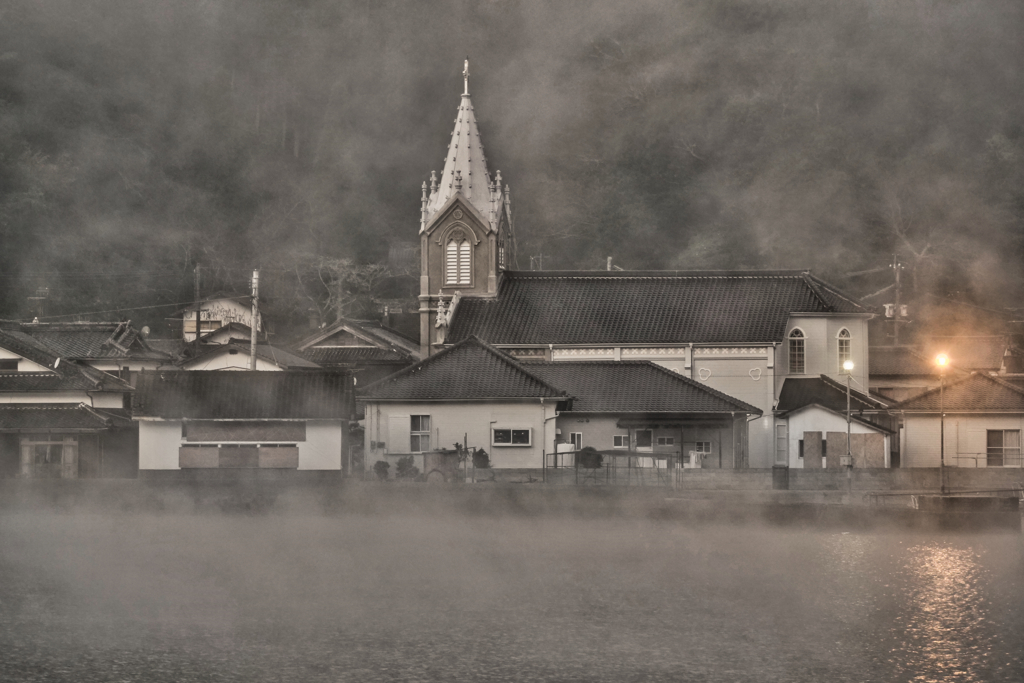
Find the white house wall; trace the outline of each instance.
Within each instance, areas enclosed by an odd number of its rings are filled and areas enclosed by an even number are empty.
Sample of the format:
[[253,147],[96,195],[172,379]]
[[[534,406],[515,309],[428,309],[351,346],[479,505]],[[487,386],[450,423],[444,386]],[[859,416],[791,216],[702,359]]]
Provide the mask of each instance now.
[[307,421],[306,426],[306,442],[298,442],[299,456],[298,470],[340,470],[342,465],[342,426],[341,421],[335,420],[325,421]]
[[752,468],[767,468],[773,465],[773,420],[771,415],[775,396],[774,377],[775,369],[770,347],[752,349],[695,349],[692,378],[716,390],[761,409],[766,416],[753,419],[749,425],[748,437],[749,441],[748,466]]
[[[83,392],[73,392],[53,393],[19,392],[17,393],[9,393],[0,395],[0,403],[6,404],[21,403],[83,403],[89,406],[94,405],[91,397]],[[119,393],[118,397],[117,408],[123,408]]]
[[[453,449],[455,443],[463,443],[466,439],[471,448],[482,448],[489,454],[492,467],[506,469],[542,468],[544,453],[553,451],[555,434],[555,402],[549,401],[542,404],[538,401],[526,403],[370,403],[366,404],[365,436],[366,470],[371,470],[375,462],[387,456],[407,455],[410,451],[409,432],[405,431],[392,437],[390,433],[393,425],[402,424],[411,415],[429,415],[431,423],[431,449]],[[494,446],[491,442],[491,428],[531,429],[531,446]],[[376,445],[384,441],[384,449]]]
[[[1024,415],[946,415],[945,422],[944,454],[946,466],[972,467],[987,468],[987,430],[1024,430]],[[940,420],[938,416],[921,416],[907,415],[904,419],[901,447],[901,467],[938,467],[940,463]]]
[[145,420],[139,422],[139,470],[174,470],[179,469],[179,448],[182,442],[180,421],[157,421]]
[[0,359],[6,360],[15,359],[19,360],[17,372],[47,372],[51,369],[27,359],[20,355],[0,347]]
[[[824,439],[827,432],[845,432],[847,428],[845,417],[817,407],[810,407],[790,415],[784,420],[788,425],[788,441],[789,467],[794,468],[804,468],[804,460],[799,457],[799,443],[803,438],[805,432],[821,432]],[[884,450],[886,461],[886,466],[889,466],[890,446],[890,436],[882,431],[857,422],[850,422],[850,434],[879,433],[884,434]],[[830,443],[828,452],[833,453],[834,445]],[[844,452],[846,444],[841,444]]]
[[[230,370],[249,370],[250,355],[241,353],[232,354],[225,352],[203,360],[197,361],[184,366],[185,370],[207,371]],[[256,371],[282,371],[279,366],[257,357],[256,362]]]
[[[139,420],[139,470],[158,470],[179,469],[179,448],[187,443],[182,436],[182,422],[178,420]],[[341,470],[342,436],[342,420],[318,420],[306,422],[306,440],[298,442],[298,470]]]

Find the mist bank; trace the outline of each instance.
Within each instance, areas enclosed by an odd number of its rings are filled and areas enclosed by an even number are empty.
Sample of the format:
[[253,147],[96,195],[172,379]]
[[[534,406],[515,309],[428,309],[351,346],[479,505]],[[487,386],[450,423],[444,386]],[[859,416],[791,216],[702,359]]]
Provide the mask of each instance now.
[[[912,291],[1000,306],[1019,298],[1024,250],[1024,82],[1020,3],[870,0],[826,4],[809,0],[592,3],[444,0],[432,4],[215,0],[182,5],[118,0],[35,2],[16,0],[5,8],[0,29],[0,292],[0,318],[29,316],[28,294],[49,287],[48,314],[107,310],[157,324],[168,312],[122,309],[190,300],[194,265],[203,265],[208,289],[243,289],[253,266],[264,268],[266,293],[280,305],[282,318],[305,316],[318,258],[346,258],[358,263],[385,261],[392,245],[415,244],[420,183],[441,166],[461,91],[463,58],[471,58],[470,88],[491,172],[500,169],[512,192],[521,268],[543,254],[545,268],[603,268],[607,255],[625,269],[810,268],[859,295],[873,292],[891,280],[884,267],[899,253]],[[846,274],[878,267],[881,273],[865,277]]]

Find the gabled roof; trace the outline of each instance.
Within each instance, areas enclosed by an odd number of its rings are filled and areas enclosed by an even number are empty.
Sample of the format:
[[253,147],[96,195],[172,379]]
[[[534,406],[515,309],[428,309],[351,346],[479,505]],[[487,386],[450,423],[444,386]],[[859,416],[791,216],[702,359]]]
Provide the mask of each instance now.
[[341,332],[346,332],[365,341],[368,346],[372,345],[388,349],[415,357],[419,356],[419,344],[417,340],[410,339],[396,330],[385,326],[375,321],[361,321],[346,319],[342,319],[313,333],[292,346],[297,349],[303,351],[329,342],[331,337]]
[[225,332],[237,332],[242,333],[239,338],[247,337],[251,337],[251,327],[239,322],[229,322],[229,323],[209,332],[202,334],[199,339],[200,343],[204,343],[215,335],[221,334]]
[[927,339],[924,345],[925,357],[934,357],[940,352],[948,355],[952,366],[965,370],[997,370],[1002,367],[1004,356],[1009,346],[1009,341],[1005,336],[934,336]]
[[88,360],[92,359],[127,358],[166,359],[165,355],[150,348],[137,330],[128,321],[120,322],[29,323],[24,323],[19,326],[19,331],[30,337],[60,357]]
[[896,405],[892,409],[907,412],[938,413],[941,405],[944,412],[1024,412],[1024,390],[1014,384],[987,374],[974,372],[964,378],[951,381],[947,380],[943,387],[933,389]]
[[565,392],[551,385],[533,373],[530,369],[477,339],[472,337],[412,366],[368,386],[359,393],[360,399],[367,401],[397,401],[552,398],[564,400],[568,398]]
[[[256,351],[256,357],[285,369],[319,369],[318,365],[306,359],[281,349],[265,344],[257,344]],[[197,356],[180,360],[179,364],[183,366],[196,364],[220,355],[229,354],[249,357],[251,349],[248,344],[231,341],[227,343],[204,348]]]
[[0,330],[0,346],[33,362],[44,367],[52,367],[59,356],[52,350],[30,336],[19,330],[12,329]]
[[457,342],[474,335],[494,344],[765,343],[783,340],[791,313],[831,313],[869,315],[868,310],[853,299],[804,271],[658,271],[642,272],[568,271],[504,272],[496,298],[464,297],[456,309],[447,341]]
[[[814,405],[845,414],[846,408],[846,386],[824,375],[817,378],[786,378],[781,389],[776,411],[779,415],[798,410],[807,406]],[[885,411],[890,403],[882,399],[851,388],[850,393],[850,406],[852,411]]]
[[97,410],[80,403],[33,403],[29,404],[0,404],[0,432],[24,432],[46,430],[75,431],[81,432],[98,431],[114,427],[125,427],[132,423],[125,410]]
[[929,359],[914,347],[904,346],[872,346],[869,350],[869,375],[874,376],[916,377],[927,376],[938,376],[937,369],[933,360]]
[[[788,412],[785,416],[791,416],[805,411],[814,410],[821,410],[837,416],[845,420],[847,415],[845,409],[839,410],[815,403],[811,403]],[[894,430],[878,422],[874,421],[869,417],[863,417],[854,412],[849,415],[851,421],[868,427],[878,431],[890,434],[895,434]]]
[[195,419],[335,419],[346,417],[344,393],[348,378],[342,375],[320,372],[281,372],[277,371],[221,372],[189,371],[150,372],[144,371],[139,376],[133,403],[134,418]]
[[530,363],[528,367],[532,373],[573,396],[572,412],[601,413],[744,413],[761,415],[761,410],[700,383],[648,361],[580,361]]

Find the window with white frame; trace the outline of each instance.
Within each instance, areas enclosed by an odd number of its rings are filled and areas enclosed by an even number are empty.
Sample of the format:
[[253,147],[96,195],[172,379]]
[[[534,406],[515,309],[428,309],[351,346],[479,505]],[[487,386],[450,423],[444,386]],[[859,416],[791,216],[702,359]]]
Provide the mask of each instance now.
[[417,453],[426,452],[430,450],[430,441],[431,421],[429,415],[412,415],[410,418],[410,453]]
[[472,246],[469,238],[460,228],[452,232],[447,242],[445,253],[445,285],[471,285],[471,272]]
[[839,372],[844,374],[848,372],[844,367],[845,362],[852,360],[851,335],[849,331],[844,328],[838,333],[837,338],[838,364]]
[[805,340],[804,333],[799,329],[794,329],[790,334],[788,342],[789,360],[789,374],[804,374],[805,370]]
[[991,467],[1014,466],[1021,466],[1021,453],[1020,430],[987,430],[987,465]]
[[492,446],[530,446],[532,442],[531,439],[531,429],[527,428],[492,428]]
[[571,432],[570,435],[570,442],[572,445],[574,450],[580,450],[582,447],[582,433],[578,432]]
[[629,438],[628,434],[622,434],[618,435],[613,435],[613,448],[620,449],[627,449],[629,446]]

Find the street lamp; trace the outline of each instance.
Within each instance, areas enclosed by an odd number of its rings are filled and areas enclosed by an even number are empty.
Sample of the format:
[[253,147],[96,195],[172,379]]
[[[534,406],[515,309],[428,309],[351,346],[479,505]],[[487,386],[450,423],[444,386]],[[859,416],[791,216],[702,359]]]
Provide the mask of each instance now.
[[934,359],[940,370],[940,466],[939,470],[940,486],[940,494],[944,495],[946,491],[944,456],[944,376],[946,368],[949,362],[948,356],[945,353],[941,353]]
[[853,464],[851,448],[851,380],[854,364],[851,359],[843,362],[843,369],[847,376],[846,416],[847,418],[847,452],[845,458],[845,464],[848,469],[852,469]]

